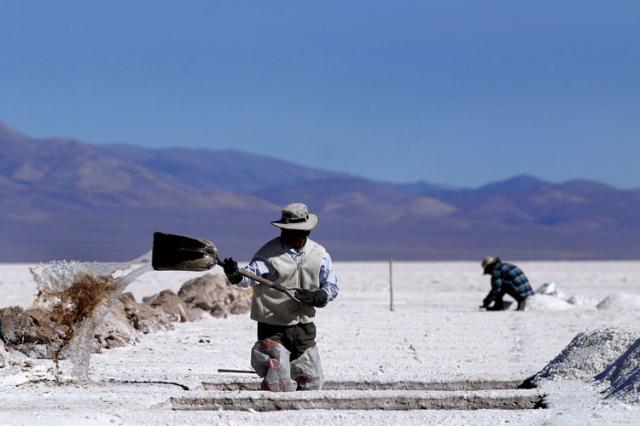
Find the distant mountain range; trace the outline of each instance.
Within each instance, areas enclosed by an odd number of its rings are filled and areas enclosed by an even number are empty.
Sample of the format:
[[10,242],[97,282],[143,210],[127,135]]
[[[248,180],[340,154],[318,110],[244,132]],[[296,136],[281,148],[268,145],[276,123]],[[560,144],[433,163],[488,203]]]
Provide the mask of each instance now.
[[348,174],[316,169],[267,157],[236,151],[217,151],[176,148],[150,149],[127,145],[92,145],[64,138],[33,139],[0,123],[0,261],[35,261],[55,259],[126,260],[150,249],[152,233],[156,230],[198,236],[215,241],[223,255],[247,260],[262,243],[277,233],[268,222],[278,218],[282,205],[295,201],[305,202],[322,218],[313,236],[326,246],[336,260],[372,260],[393,257],[406,260],[435,259],[475,259],[491,253],[514,259],[640,259],[640,190],[621,190],[594,181],[576,180],[555,185],[526,175],[476,188],[452,188],[423,182],[398,184],[375,181]]

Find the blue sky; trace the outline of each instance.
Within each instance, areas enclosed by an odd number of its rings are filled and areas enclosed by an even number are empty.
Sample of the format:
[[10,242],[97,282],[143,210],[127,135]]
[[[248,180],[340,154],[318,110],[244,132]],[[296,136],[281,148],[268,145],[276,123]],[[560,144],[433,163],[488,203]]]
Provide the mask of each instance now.
[[0,121],[32,136],[70,136],[92,143],[126,142],[151,147],[179,146],[245,150],[315,166],[398,182],[419,180],[473,186],[527,172],[554,181],[580,177],[599,180],[625,188],[640,187],[640,1],[512,1],[298,1],[114,1],[106,2],[1,0],[0,9]]

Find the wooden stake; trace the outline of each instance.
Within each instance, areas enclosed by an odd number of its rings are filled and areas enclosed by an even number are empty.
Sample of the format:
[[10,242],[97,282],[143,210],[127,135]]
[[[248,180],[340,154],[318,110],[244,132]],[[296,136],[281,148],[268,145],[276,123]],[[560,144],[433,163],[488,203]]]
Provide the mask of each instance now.
[[389,287],[390,307],[390,311],[394,311],[394,304],[393,283],[393,257],[389,258]]

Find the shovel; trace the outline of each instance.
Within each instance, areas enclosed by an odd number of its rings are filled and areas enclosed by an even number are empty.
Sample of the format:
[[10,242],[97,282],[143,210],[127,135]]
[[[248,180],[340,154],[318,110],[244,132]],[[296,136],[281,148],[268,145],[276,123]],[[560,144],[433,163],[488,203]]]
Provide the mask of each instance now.
[[[179,235],[155,232],[153,236],[152,261],[152,266],[154,270],[195,271],[206,271],[217,265],[223,266],[223,262],[219,259],[219,253],[217,247],[211,242],[207,240]],[[257,282],[261,284],[269,286],[286,294],[293,299],[297,301],[291,290],[262,277],[243,270],[238,270],[241,275]]]

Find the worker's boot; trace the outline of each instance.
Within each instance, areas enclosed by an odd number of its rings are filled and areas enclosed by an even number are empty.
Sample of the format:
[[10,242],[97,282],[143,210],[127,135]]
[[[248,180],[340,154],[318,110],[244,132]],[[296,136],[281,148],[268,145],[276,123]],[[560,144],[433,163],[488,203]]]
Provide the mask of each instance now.
[[316,345],[306,350],[300,357],[290,362],[291,374],[291,378],[297,382],[297,390],[317,390],[321,389],[324,382],[324,377],[318,349]]
[[524,311],[526,310],[526,306],[527,298],[524,298],[520,300],[519,299],[517,307],[517,311]]
[[493,305],[487,308],[487,311],[500,311],[504,310],[504,301],[501,299],[497,299],[493,304]]
[[295,391],[297,386],[296,382],[291,379],[290,364],[290,352],[278,342],[270,339],[265,339],[255,343],[252,349],[251,358],[251,365],[259,376],[264,378],[260,388],[276,392],[284,392]]

